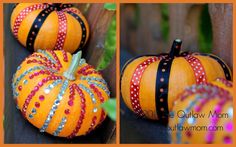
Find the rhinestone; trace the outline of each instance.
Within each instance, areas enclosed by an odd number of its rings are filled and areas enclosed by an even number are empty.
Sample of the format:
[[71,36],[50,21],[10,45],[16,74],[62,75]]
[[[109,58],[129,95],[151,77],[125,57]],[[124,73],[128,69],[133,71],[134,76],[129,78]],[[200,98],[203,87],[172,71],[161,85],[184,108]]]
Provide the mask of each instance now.
[[35,114],[36,113],[36,109],[34,108],[31,110],[32,114]]
[[29,118],[32,119],[33,117],[33,115],[31,114],[29,114]]
[[99,110],[95,107],[94,109],[93,109],[94,114],[95,113]]
[[44,91],[46,94],[50,93],[50,89],[49,88],[45,88]]
[[28,82],[29,81],[25,79],[24,81],[23,79],[23,84],[27,84]]

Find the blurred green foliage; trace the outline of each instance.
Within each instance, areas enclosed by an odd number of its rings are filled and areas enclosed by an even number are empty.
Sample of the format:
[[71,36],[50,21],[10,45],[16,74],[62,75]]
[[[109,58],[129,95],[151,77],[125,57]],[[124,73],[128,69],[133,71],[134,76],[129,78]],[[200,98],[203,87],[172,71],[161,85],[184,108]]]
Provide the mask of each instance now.
[[169,21],[168,23],[169,18],[168,5],[169,4],[161,4],[160,6],[162,19],[161,20],[161,32],[164,40],[166,41],[168,40],[169,30]]
[[206,3],[203,8],[203,10],[200,17],[199,32],[199,48],[201,52],[207,53],[211,52],[212,46],[212,26],[210,16],[208,10],[208,6]]
[[110,10],[116,10],[116,4],[114,3],[105,3],[104,6],[105,9]]
[[[101,70],[105,68],[110,62],[115,53],[116,47],[116,17],[114,14],[114,17],[113,17],[110,25],[107,32],[105,39],[105,47],[104,54],[98,66],[97,65],[97,70]],[[113,8],[115,7],[113,6],[112,6]],[[105,5],[104,6],[105,8]]]
[[107,113],[110,118],[114,121],[116,121],[116,99],[114,98],[110,98],[110,99],[103,103],[101,106]]
[[[201,52],[207,53],[211,52],[212,46],[212,27],[210,18],[208,10],[208,5],[206,4],[204,4],[202,12],[200,16],[199,31],[198,29],[199,33],[198,40],[200,53]],[[169,19],[168,4],[162,4],[160,5],[161,11],[161,17],[162,15],[161,24],[161,32],[164,40],[166,41],[168,40],[169,32]]]

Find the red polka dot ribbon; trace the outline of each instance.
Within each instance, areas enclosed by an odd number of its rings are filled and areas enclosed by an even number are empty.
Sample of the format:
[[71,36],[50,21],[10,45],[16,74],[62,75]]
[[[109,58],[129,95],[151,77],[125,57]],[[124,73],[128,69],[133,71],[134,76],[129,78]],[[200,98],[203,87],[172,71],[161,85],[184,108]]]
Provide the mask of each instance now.
[[18,38],[18,31],[21,24],[23,20],[27,15],[33,11],[41,9],[43,9],[47,8],[48,5],[44,4],[34,4],[36,5],[32,5],[28,7],[27,7],[20,12],[16,18],[14,24],[13,29],[13,33],[16,38]]
[[133,74],[130,84],[130,98],[132,107],[135,113],[140,116],[144,116],[144,113],[142,109],[141,108],[139,100],[139,95],[140,83],[142,76],[143,73],[148,66],[149,65],[152,63],[153,63],[160,59],[157,57],[151,57],[153,58],[149,58],[140,64],[138,65]]
[[191,66],[194,72],[195,77],[196,81],[196,84],[202,84],[207,82],[206,75],[204,68],[200,61],[200,60],[195,57],[191,55],[187,55],[186,57],[185,55],[185,58]]
[[58,16],[59,26],[58,32],[57,39],[55,47],[56,50],[62,50],[64,45],[65,40],[67,31],[67,23],[66,14],[65,16],[64,12],[60,11],[56,11]]

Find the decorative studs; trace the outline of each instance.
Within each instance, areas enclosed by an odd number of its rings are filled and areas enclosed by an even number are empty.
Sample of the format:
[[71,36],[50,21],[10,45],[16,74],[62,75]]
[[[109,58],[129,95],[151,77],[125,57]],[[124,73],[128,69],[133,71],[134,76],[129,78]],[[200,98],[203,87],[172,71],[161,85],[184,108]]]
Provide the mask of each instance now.
[[160,81],[163,82],[164,82],[164,78],[160,78]]
[[18,86],[18,90],[21,91],[22,90],[22,86],[20,86],[22,85]]
[[46,94],[50,93],[50,89],[49,88],[45,88],[44,91],[45,95]]
[[67,115],[70,114],[70,110],[68,109],[67,109],[63,112]]
[[94,114],[95,113],[99,110],[95,107],[94,109],[93,109]]
[[40,107],[40,103],[39,102],[35,102],[35,107],[38,108]]
[[160,88],[160,91],[161,93],[165,91],[164,90],[163,88]]
[[162,98],[160,98],[160,102],[163,102],[165,100]]
[[44,95],[40,95],[39,98],[40,101],[43,101],[45,99]]

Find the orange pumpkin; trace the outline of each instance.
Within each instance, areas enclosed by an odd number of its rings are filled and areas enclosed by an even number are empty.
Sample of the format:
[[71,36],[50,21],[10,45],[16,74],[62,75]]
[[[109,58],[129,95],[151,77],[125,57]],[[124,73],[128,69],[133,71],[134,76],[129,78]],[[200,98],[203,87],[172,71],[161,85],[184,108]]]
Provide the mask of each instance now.
[[130,60],[124,67],[122,72],[121,79],[121,92],[123,99],[127,106],[139,116],[148,118],[156,120],[162,120],[162,122],[167,123],[168,119],[168,112],[172,109],[174,101],[177,95],[181,92],[188,86],[195,84],[199,84],[215,80],[218,77],[226,78],[231,80],[231,73],[229,68],[222,60],[217,57],[213,55],[208,54],[190,53],[186,52],[179,54],[181,46],[181,40],[177,39],[173,43],[172,48],[169,54],[152,55],[148,55],[140,56]]
[[232,82],[220,78],[215,81],[211,83],[207,83],[200,85],[195,85],[188,88],[183,92],[180,95],[176,101],[173,108],[169,122],[169,127],[170,133],[172,137],[172,143],[196,143],[200,144],[209,143],[223,143],[225,144],[232,143],[233,135],[233,87]]
[[12,84],[13,94],[17,104],[17,106],[21,111],[24,117],[35,126],[40,129],[41,132],[47,132],[53,135],[63,137],[69,137],[69,138],[86,134],[92,130],[105,119],[106,115],[100,105],[104,102],[109,99],[109,91],[106,83],[99,72],[95,70],[92,66],[86,63],[84,59],[81,59],[81,51],[73,55],[62,50],[61,51],[45,50],[38,50],[23,61],[21,65],[18,68],[13,78]]
[[89,27],[87,22],[85,18],[78,9],[74,7],[70,4],[60,4],[38,3],[19,3],[13,10],[11,17],[11,29],[14,35],[19,41],[23,46],[32,51],[39,49],[45,49],[52,50],[54,49],[59,50],[63,49],[68,52],[73,53],[79,50],[84,46],[88,39],[89,35]]

